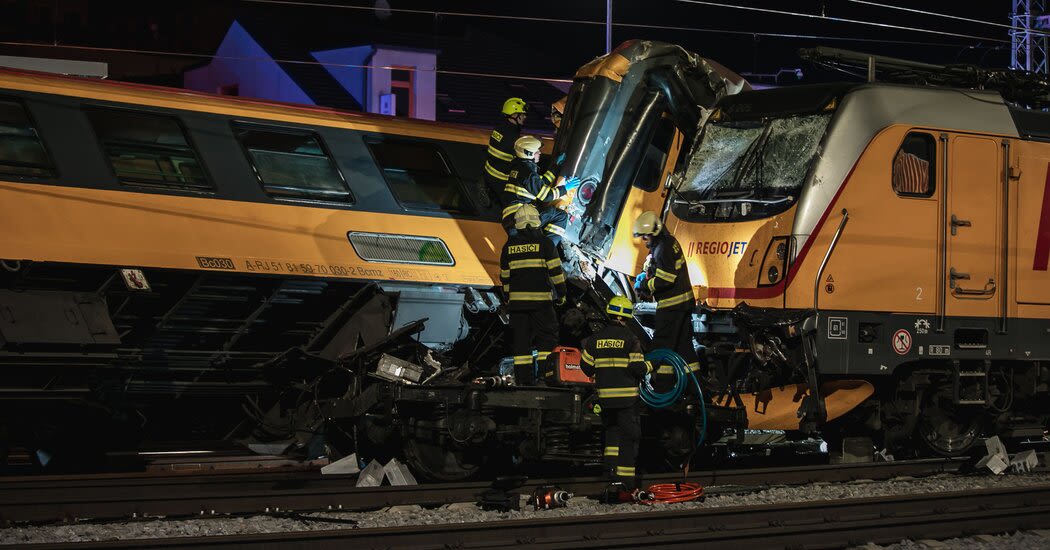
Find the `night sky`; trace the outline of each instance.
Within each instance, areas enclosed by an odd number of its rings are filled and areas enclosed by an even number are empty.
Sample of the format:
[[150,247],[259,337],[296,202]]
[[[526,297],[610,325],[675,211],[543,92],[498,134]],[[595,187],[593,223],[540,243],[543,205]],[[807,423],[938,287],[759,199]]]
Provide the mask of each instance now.
[[[217,2],[162,0],[136,3],[71,0],[0,0],[0,10],[5,14],[0,29],[0,55],[32,55],[109,61],[113,78],[165,83],[181,70],[208,60],[202,57],[23,46],[16,43],[37,43],[203,55],[212,54],[232,20],[247,14],[268,17],[299,30],[348,44],[359,43],[363,38],[388,37],[391,45],[411,34],[415,45],[446,36],[476,40],[478,49],[486,49],[486,37],[495,35],[518,44],[525,54],[485,60],[484,72],[569,79],[576,68],[604,51],[605,0],[507,2],[399,0],[315,2],[371,8],[357,9],[312,5],[304,2],[271,3],[248,0]],[[614,45],[634,37],[674,42],[742,73],[772,74],[784,69],[801,68],[806,82],[841,79],[810,67],[796,57],[798,48],[825,45],[937,63],[976,63],[985,66],[1006,66],[1009,62],[1009,36],[1006,28],[899,11],[872,4],[892,4],[1007,25],[1011,3],[1005,0],[964,3],[938,1],[906,3],[902,0],[766,1],[724,0],[720,3],[824,16],[803,17],[754,12],[683,0],[614,0]],[[960,36],[909,31],[836,21],[836,17],[952,33]],[[442,68],[479,70],[473,60],[438,58]],[[520,18],[554,19],[558,21],[466,17],[458,14],[492,14]],[[395,10],[445,11],[457,14],[406,13]],[[781,85],[798,82],[781,78]]]

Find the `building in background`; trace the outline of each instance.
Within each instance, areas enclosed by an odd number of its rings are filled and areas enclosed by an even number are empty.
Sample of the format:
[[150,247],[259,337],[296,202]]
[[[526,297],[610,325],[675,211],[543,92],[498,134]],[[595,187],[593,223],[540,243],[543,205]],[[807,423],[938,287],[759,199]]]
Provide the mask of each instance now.
[[512,43],[492,37],[478,39],[420,36],[407,33],[351,37],[311,36],[309,32],[295,32],[268,18],[244,16],[233,22],[210,61],[185,71],[182,86],[193,90],[431,120],[489,126],[496,122],[502,102],[509,96],[521,96],[529,103],[534,113],[527,125],[533,132],[548,133],[554,130],[549,121],[549,105],[567,92],[568,84],[534,80],[517,80],[497,77],[488,72],[455,71],[449,74],[438,72],[439,60],[476,60],[498,66],[496,60],[528,55]]

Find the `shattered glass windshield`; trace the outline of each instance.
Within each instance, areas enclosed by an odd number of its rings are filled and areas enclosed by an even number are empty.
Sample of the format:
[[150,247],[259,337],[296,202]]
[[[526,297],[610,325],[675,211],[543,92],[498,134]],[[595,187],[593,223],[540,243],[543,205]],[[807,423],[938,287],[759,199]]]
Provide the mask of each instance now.
[[[702,140],[694,152],[678,189],[680,200],[689,203],[688,218],[707,215],[724,218],[757,217],[781,211],[793,204],[816,156],[823,136],[831,117],[831,112],[813,115],[740,122],[710,122],[704,130]],[[749,203],[744,209],[731,208],[728,203]]]

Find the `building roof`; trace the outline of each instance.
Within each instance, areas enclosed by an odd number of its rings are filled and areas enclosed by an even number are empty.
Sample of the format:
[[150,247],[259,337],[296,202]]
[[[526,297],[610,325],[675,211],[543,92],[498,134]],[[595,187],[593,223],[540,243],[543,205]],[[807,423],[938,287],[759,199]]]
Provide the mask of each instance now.
[[486,76],[493,74],[547,77],[542,57],[533,50],[505,37],[468,28],[459,33],[394,32],[379,24],[367,24],[372,17],[359,15],[356,20],[324,18],[307,25],[292,24],[274,15],[272,11],[261,9],[242,14],[237,20],[273,59],[283,61],[297,61],[305,63],[279,63],[289,75],[318,105],[361,111],[362,107],[352,96],[322,65],[317,64],[310,52],[365,45],[386,46],[437,52],[436,117],[438,121],[491,127],[501,118],[500,109],[507,97],[521,97],[529,103],[533,113],[525,125],[527,129],[540,133],[553,132],[549,119],[549,104],[565,95],[562,90],[543,80],[523,80]]

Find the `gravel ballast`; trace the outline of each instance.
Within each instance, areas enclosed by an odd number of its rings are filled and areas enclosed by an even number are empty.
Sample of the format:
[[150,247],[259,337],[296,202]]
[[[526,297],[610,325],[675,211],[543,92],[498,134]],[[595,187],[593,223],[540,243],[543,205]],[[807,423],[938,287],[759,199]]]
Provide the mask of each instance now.
[[[843,483],[819,483],[801,486],[780,486],[746,494],[710,494],[703,503],[656,504],[652,506],[606,505],[588,498],[573,498],[567,507],[548,511],[493,512],[485,511],[470,503],[457,504],[431,509],[410,506],[371,512],[329,512],[184,519],[154,519],[117,522],[8,527],[0,530],[0,544],[10,545],[36,543],[123,540],[149,538],[265,533],[295,531],[480,522],[494,522],[502,520],[634,512],[774,504],[993,488],[1003,488],[1050,483],[1050,474],[1041,473],[1001,476],[970,476],[942,475],[919,479],[905,478],[877,482],[865,480]],[[919,548],[923,546],[900,546],[900,548]]]

